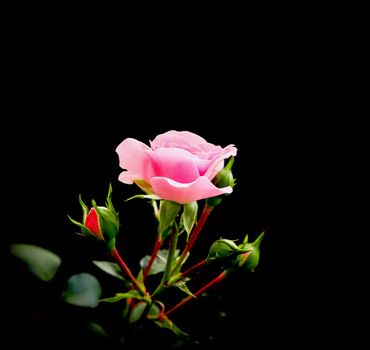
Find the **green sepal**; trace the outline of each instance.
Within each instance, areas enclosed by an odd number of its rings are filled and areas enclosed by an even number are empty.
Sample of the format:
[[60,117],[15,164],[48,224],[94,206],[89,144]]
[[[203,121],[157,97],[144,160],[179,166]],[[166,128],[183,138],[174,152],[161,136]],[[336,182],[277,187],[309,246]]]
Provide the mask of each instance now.
[[193,202],[189,203],[183,205],[184,208],[182,216],[183,224],[188,236],[188,238],[195,223],[197,218],[198,206],[197,200]]
[[215,207],[221,203],[222,201],[222,197],[223,195],[220,196],[212,197],[206,199],[206,205],[209,207]]
[[[89,228],[86,227],[86,226],[79,222],[75,220],[71,217],[68,215],[69,220],[74,224],[78,226],[81,230],[83,236],[92,236],[96,238],[97,236],[91,232]],[[79,234],[81,233],[76,233]]]
[[105,207],[97,206],[96,202],[92,199],[92,204],[96,211],[98,216],[100,231],[102,232],[104,239],[108,241],[112,239],[118,234],[119,230],[119,220],[117,215],[115,211],[113,209],[113,211]]
[[83,202],[81,194],[80,194],[78,199],[83,211],[83,221],[81,222],[85,222],[86,220],[86,218],[88,214],[89,210],[86,204]]
[[111,182],[109,185],[107,197],[106,201],[106,205],[109,211],[113,212],[118,218],[118,214],[115,210],[111,199],[112,193],[112,187]]
[[125,202],[135,199],[145,199],[158,200],[161,198],[156,195],[152,194],[138,194],[140,195],[136,195],[129,198],[125,200]]
[[176,335],[180,337],[188,337],[188,334],[183,331],[178,327],[169,319],[166,316],[165,318],[159,319],[154,321],[155,324],[162,328],[168,329],[170,330]]
[[[173,276],[180,273],[182,267],[185,263],[189,257],[190,256],[190,252],[187,252],[186,256],[185,257],[182,261],[180,265],[175,269],[173,269],[171,273]],[[181,259],[181,256],[178,256],[178,257],[174,259],[174,261],[173,265],[176,266],[177,266],[178,260]]]
[[139,285],[144,292],[146,292],[146,288],[144,283],[144,279],[143,270],[141,269],[138,274],[136,278],[137,281]]
[[154,192],[152,187],[149,183],[144,180],[140,179],[136,179],[134,182],[137,186],[145,192],[148,193],[152,193]]
[[182,280],[177,282],[173,284],[173,286],[179,289],[186,294],[193,297],[194,298],[196,298],[196,296],[191,292],[186,284],[186,282],[190,280],[190,278],[183,278]]
[[117,294],[113,297],[106,298],[98,300],[100,301],[98,302],[108,302],[110,303],[117,302],[123,299],[133,298],[134,299],[143,300],[143,298],[137,290],[131,290],[125,293],[115,293]]
[[151,202],[151,204],[153,208],[153,213],[155,218],[158,222],[159,224],[160,218],[159,209],[157,203],[155,199],[152,199]]
[[168,230],[172,225],[175,220],[178,213],[180,209],[181,205],[178,203],[166,200],[162,200],[160,204],[160,221],[158,227],[158,234],[159,234],[162,241],[170,234],[171,234],[171,230],[168,235]]

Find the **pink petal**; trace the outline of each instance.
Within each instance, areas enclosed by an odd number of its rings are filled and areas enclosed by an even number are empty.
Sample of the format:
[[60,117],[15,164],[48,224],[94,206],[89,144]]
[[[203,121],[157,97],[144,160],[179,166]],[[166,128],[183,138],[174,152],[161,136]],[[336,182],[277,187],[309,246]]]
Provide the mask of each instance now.
[[193,133],[186,131],[178,131],[172,130],[165,133],[159,135],[155,137],[155,139],[150,143],[155,147],[153,148],[163,147],[163,145],[171,144],[175,144],[179,146],[185,145],[183,146],[197,145],[207,143],[205,139]]
[[222,153],[217,157],[213,160],[213,162],[209,167],[204,175],[205,176],[209,179],[212,180],[217,173],[222,170],[223,167],[219,166],[221,165],[223,161],[231,156],[236,156],[237,150],[237,148],[233,145],[229,145],[223,149],[223,153]]
[[139,180],[141,179],[140,175],[135,174],[128,171],[125,171],[121,172],[118,178],[119,180],[120,181],[126,184],[132,184],[135,180],[139,179]]
[[151,160],[154,176],[159,177],[165,177],[181,183],[188,183],[192,182],[205,172],[211,162],[198,159],[196,156],[185,150],[180,148],[159,148],[153,152],[149,151],[147,152],[148,156]]
[[152,174],[151,163],[146,151],[151,150],[148,146],[141,142],[135,139],[131,138],[127,138],[115,149],[119,157],[120,167],[127,170],[121,173],[118,179],[123,182],[128,184],[132,184],[134,179],[141,179],[148,180]]
[[232,192],[232,188],[230,186],[223,188],[217,188],[208,178],[201,176],[194,181],[186,184],[177,182],[167,178],[163,177],[153,177],[151,180],[151,184],[153,188],[155,194],[164,199],[173,201],[182,204],[189,203],[194,201],[216,196]]

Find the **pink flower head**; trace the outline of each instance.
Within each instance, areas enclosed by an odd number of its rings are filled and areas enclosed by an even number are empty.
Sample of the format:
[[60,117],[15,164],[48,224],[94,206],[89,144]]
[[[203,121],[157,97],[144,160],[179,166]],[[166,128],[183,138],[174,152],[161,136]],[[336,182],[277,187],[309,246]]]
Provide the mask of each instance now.
[[231,185],[220,189],[212,183],[212,179],[223,169],[225,159],[236,155],[237,149],[232,144],[224,148],[212,144],[196,134],[186,131],[176,131],[172,130],[158,136],[150,143],[150,147],[133,138],[127,138],[117,147],[116,151],[119,157],[120,167],[126,169],[119,175],[119,180],[127,184],[135,182],[148,192],[155,194],[161,198],[183,204],[232,192]]

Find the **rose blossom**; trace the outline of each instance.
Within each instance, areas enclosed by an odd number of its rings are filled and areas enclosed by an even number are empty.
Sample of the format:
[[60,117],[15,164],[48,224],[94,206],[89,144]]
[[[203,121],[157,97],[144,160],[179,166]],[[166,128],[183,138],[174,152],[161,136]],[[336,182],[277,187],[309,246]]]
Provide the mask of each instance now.
[[125,170],[119,175],[119,180],[127,184],[136,183],[147,192],[155,194],[161,198],[183,204],[232,192],[232,187],[217,188],[212,182],[215,175],[223,169],[225,159],[236,155],[237,149],[232,144],[224,148],[212,144],[196,134],[186,131],[176,131],[172,130],[158,136],[150,143],[150,147],[133,138],[127,138],[117,147],[116,151],[119,157],[120,167]]

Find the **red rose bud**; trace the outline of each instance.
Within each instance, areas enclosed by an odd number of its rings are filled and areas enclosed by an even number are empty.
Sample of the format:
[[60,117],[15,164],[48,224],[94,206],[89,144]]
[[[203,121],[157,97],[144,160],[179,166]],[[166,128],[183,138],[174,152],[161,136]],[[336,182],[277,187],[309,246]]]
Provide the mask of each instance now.
[[98,215],[96,210],[94,209],[96,208],[92,208],[88,214],[84,223],[85,226],[97,237],[102,240],[104,240],[102,233],[100,228]]
[[264,235],[263,231],[253,243],[248,243],[248,235],[244,240],[244,241],[239,247],[242,249],[248,250],[250,251],[242,254],[241,254],[235,259],[234,264],[242,268],[253,271],[257,266],[259,262],[260,254],[260,244]]
[[[216,187],[221,188],[227,187],[229,186],[233,188],[235,185],[235,180],[232,173],[232,167],[234,163],[234,157],[231,157],[227,164],[215,177],[212,182]],[[223,195],[209,198],[206,199],[207,206],[214,207],[221,203]]]
[[94,200],[92,202],[93,208],[89,209],[80,197],[79,201],[83,210],[83,218],[82,223],[79,222],[70,218],[72,222],[81,228],[83,235],[91,235],[101,240],[109,242],[113,240],[118,233],[119,229],[119,221],[118,214],[114,209],[111,198],[112,189],[110,185],[107,197],[106,206],[107,207],[97,206]]

